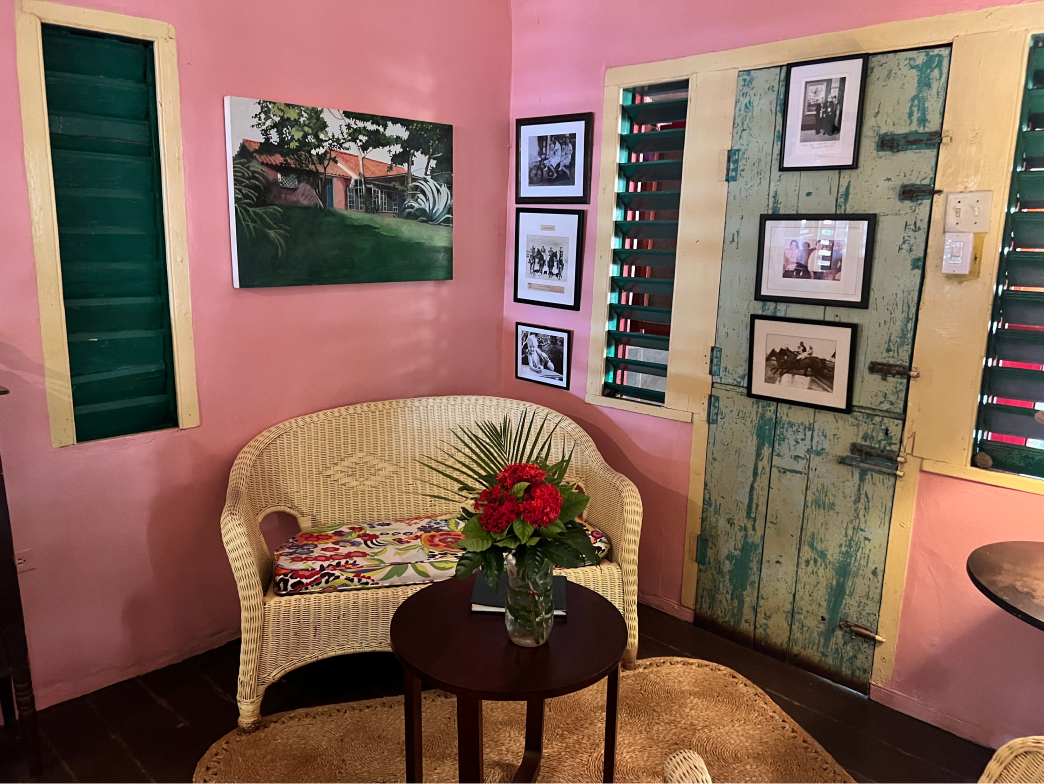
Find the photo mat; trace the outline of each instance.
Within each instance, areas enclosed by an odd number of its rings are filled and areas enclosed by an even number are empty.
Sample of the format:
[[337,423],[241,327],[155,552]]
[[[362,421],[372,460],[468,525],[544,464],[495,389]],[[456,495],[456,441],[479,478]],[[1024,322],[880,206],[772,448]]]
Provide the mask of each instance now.
[[573,331],[516,322],[516,379],[523,380],[568,390],[570,383],[570,371],[573,335]]
[[584,222],[586,213],[582,210],[537,210],[516,208],[514,302],[574,310],[580,310]]
[[867,308],[869,304],[877,216],[873,214],[763,214],[760,219],[755,288],[755,300]]
[[516,119],[516,202],[522,204],[549,203],[589,203],[593,137],[593,113],[581,113]]
[[865,84],[868,65],[868,54],[859,56],[806,62],[787,66],[783,137],[781,145],[779,171],[857,168]]
[[851,411],[857,332],[857,325],[852,323],[826,322],[751,314],[750,320],[750,349],[747,384],[747,396],[849,413]]

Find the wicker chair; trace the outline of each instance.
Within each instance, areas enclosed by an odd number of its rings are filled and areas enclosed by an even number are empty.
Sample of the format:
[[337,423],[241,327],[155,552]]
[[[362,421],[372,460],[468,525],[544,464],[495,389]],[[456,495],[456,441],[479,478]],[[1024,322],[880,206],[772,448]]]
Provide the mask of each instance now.
[[1015,739],[1003,745],[994,753],[978,782],[993,784],[1023,782],[1044,782],[1044,736],[1031,736]]
[[664,784],[712,784],[712,779],[701,756],[695,750],[682,750],[671,755],[665,762],[663,778]]
[[[463,396],[397,400],[343,407],[295,418],[274,426],[250,441],[233,464],[221,523],[222,535],[238,587],[242,616],[242,640],[238,695],[241,728],[251,730],[258,726],[264,690],[289,671],[322,658],[357,652],[390,650],[389,625],[395,609],[422,584],[337,592],[276,596],[272,584],[273,560],[260,531],[260,520],[276,510],[294,514],[302,530],[455,511],[452,505],[423,497],[425,482],[433,477],[416,460],[435,453],[451,439],[451,429],[484,420],[499,421],[506,415],[516,419],[523,411],[562,416],[528,402],[489,397]],[[552,443],[556,454],[561,446],[574,450],[568,478],[582,483],[590,497],[587,520],[607,535],[612,548],[601,565],[560,571],[571,580],[597,591],[615,604],[624,615],[629,633],[624,666],[633,666],[637,650],[637,563],[642,514],[641,498],[632,482],[606,465],[587,432],[563,416]]]

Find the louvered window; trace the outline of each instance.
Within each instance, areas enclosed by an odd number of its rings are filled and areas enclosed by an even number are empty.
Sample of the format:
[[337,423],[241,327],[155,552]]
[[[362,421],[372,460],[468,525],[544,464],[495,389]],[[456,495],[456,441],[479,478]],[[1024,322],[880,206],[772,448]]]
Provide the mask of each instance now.
[[153,48],[151,43],[45,24],[42,34],[48,117],[76,438],[77,442],[177,426],[177,418],[167,277]]
[[665,402],[674,284],[675,255],[689,82],[679,81],[623,90],[613,240],[609,313],[603,395],[659,405]]
[[1044,36],[1035,36],[1031,46],[997,282],[985,363],[976,436],[977,451],[973,462],[978,466],[1044,478]]

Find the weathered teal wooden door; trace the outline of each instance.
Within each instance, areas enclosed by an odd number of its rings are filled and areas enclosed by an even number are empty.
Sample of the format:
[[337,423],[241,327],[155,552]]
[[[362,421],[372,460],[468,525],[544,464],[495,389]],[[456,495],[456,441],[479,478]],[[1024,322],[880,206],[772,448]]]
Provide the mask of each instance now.
[[[896,470],[873,458],[862,460],[878,470],[862,469],[840,461],[859,462],[853,444],[897,456],[903,427],[908,379],[869,374],[870,361],[910,366],[949,63],[948,47],[875,55],[869,60],[858,169],[842,171],[778,172],[786,68],[769,68],[739,73],[732,145],[735,177],[729,186],[716,341],[721,353],[709,414],[709,432],[695,620],[855,688],[868,689],[875,642],[851,631],[850,623],[876,631]],[[754,301],[759,216],[764,213],[835,213],[877,213],[877,234],[869,309],[855,309]],[[752,312],[859,324],[853,413],[848,415],[746,398],[749,316]]]

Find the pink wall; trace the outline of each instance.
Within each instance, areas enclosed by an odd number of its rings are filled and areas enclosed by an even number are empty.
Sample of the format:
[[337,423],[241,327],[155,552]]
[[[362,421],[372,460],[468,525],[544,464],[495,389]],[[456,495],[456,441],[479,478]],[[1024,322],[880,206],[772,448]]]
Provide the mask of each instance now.
[[[191,655],[238,635],[239,603],[219,533],[219,519],[230,464],[241,447],[264,428],[295,415],[349,403],[430,394],[500,392],[500,342],[491,326],[500,322],[503,269],[494,262],[504,247],[503,188],[507,175],[510,57],[510,9],[497,0],[449,4],[404,0],[393,7],[333,0],[297,0],[291,5],[271,0],[80,0],[81,5],[172,22],[178,42],[193,313],[202,425],[194,430],[163,432],[57,449],[50,445],[15,62],[14,0],[0,1],[0,136],[7,142],[0,163],[0,244],[0,382],[13,393],[0,401],[0,433],[17,549],[31,548],[38,566],[21,579],[34,674],[40,703],[46,705]],[[229,94],[344,108],[454,124],[456,150],[455,273],[452,281],[234,291],[231,278],[222,96]]]
[[979,546],[1004,540],[1041,540],[1044,517],[1044,496],[989,486],[944,476],[923,473],[920,477],[893,677],[885,688],[873,688],[873,698],[967,738],[995,747],[1015,737],[1042,734],[1044,727],[1041,698],[1044,693],[1044,634],[998,608],[972,585],[965,568],[968,555]]
[[[875,689],[874,697],[982,743],[998,743],[1012,736],[1041,732],[1040,698],[1044,685],[1044,634],[1018,623],[979,595],[963,573],[966,556],[978,544],[1012,538],[1038,538],[1044,498],[926,475],[920,489],[894,678],[887,690]],[[785,4],[756,0],[694,3],[683,0],[576,0],[513,0],[512,118],[589,111],[596,112],[595,157],[598,161],[604,76],[607,67],[661,60],[897,20],[1000,5],[1003,0],[886,0],[876,3],[838,3],[827,0],[801,0]],[[637,482],[646,508],[640,556],[640,599],[684,618],[692,615],[679,605],[691,432],[689,425],[587,405],[582,401],[586,384],[595,235],[593,198],[586,240],[583,308],[577,313],[518,304],[512,302],[514,179],[508,183],[505,313],[503,328],[506,395],[531,399],[563,411],[587,427],[610,462]],[[573,388],[567,394],[514,380],[512,352],[516,320],[574,329]],[[591,193],[598,193],[597,165]],[[514,150],[509,164],[514,178]]]

